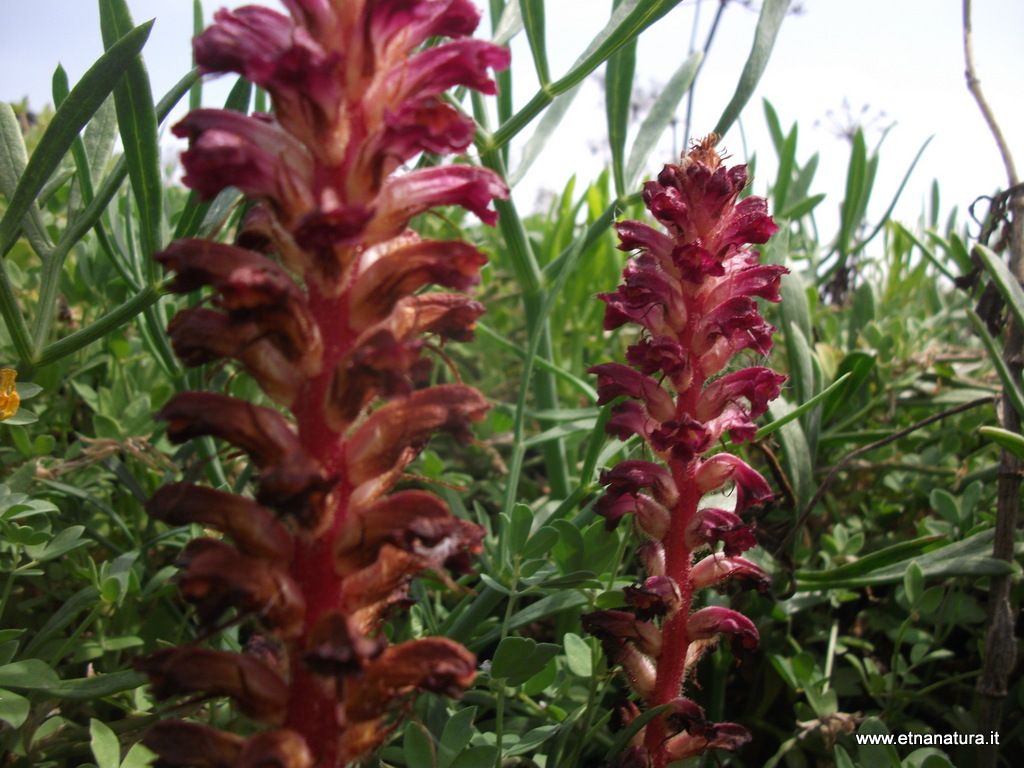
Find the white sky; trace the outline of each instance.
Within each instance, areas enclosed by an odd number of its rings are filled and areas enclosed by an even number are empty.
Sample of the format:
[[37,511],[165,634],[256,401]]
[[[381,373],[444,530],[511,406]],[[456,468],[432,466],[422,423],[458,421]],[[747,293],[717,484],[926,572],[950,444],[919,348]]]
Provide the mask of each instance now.
[[[827,223],[842,200],[848,145],[835,138],[827,112],[841,113],[844,99],[855,113],[868,104],[868,115],[886,114],[883,123],[896,123],[883,146],[873,209],[881,213],[921,143],[935,134],[897,210],[897,216],[912,223],[920,213],[932,179],[940,180],[943,211],[958,205],[962,216],[974,198],[1007,186],[1006,175],[990,135],[964,85],[960,0],[800,0],[804,14],[787,17],[766,73],[743,118],[747,150],[759,156],[755,191],[762,193],[774,173],[774,159],[761,107],[762,97],[773,102],[785,129],[799,122],[798,160],[805,161],[816,150],[823,155],[813,191],[829,193],[819,209]],[[17,101],[27,96],[34,109],[50,101],[50,77],[59,60],[73,84],[102,51],[96,4],[87,0],[0,0],[0,100]],[[982,85],[1024,174],[1024,104],[1020,76],[1024,69],[1024,3],[1019,0],[974,0],[975,61]],[[541,188],[561,190],[571,172],[587,183],[599,174],[605,150],[594,151],[605,133],[601,88],[594,82],[586,84],[561,128],[558,142],[545,152],[517,190],[517,199],[528,208]],[[730,96],[751,44],[756,14],[735,3],[729,5],[697,85],[693,131],[699,135],[711,130]],[[191,0],[127,0],[137,24],[154,16],[157,20],[144,53],[158,98],[187,71],[190,62]],[[701,44],[718,0],[686,0],[641,38],[637,82],[644,87],[665,82],[686,56],[698,4]],[[608,0],[547,0],[547,21],[552,73],[556,78],[566,71],[607,18]],[[514,96],[519,107],[534,93],[535,81],[527,47],[519,40],[513,47],[517,81]],[[738,163],[744,159],[744,141],[735,127],[723,142]],[[674,159],[667,142],[651,167]],[[223,99],[226,88],[213,86],[210,104]],[[224,3],[203,0],[207,18]],[[868,143],[878,141],[878,131],[871,131]]]

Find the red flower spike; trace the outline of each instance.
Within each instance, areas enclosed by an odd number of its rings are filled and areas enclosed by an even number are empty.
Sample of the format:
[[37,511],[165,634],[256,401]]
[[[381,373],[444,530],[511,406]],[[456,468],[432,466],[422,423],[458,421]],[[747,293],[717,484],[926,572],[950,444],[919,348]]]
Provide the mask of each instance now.
[[294,638],[301,634],[305,608],[303,596],[292,579],[277,566],[264,560],[247,557],[225,542],[209,538],[200,538],[190,542],[176,562],[177,566],[183,570],[177,581],[183,596],[195,605],[201,627],[211,627],[230,607],[237,607],[241,612],[258,614],[262,624],[286,638]]
[[135,668],[149,675],[154,696],[159,700],[186,693],[202,692],[213,695],[231,697],[242,712],[255,720],[277,726],[283,723],[286,713],[287,686],[279,674],[257,659],[224,651],[186,646],[178,646],[161,650],[136,660]]
[[279,522],[269,510],[250,499],[209,488],[183,483],[173,483],[159,489],[146,504],[147,513],[154,518],[175,526],[196,523],[213,528],[230,536],[240,553],[278,564],[287,564],[291,559],[294,547],[293,536],[283,524]]
[[725,557],[713,554],[706,557],[693,566],[690,573],[692,584],[699,589],[721,585],[731,580],[737,581],[745,588],[753,588],[764,593],[770,585],[770,577],[761,567],[742,557]]
[[152,764],[153,768],[234,768],[245,741],[243,737],[227,733],[199,724],[176,720],[165,720],[151,727],[143,737],[142,743],[159,756]]
[[[761,317],[754,297],[778,302],[783,266],[761,265],[749,245],[763,243],[777,230],[762,199],[753,197],[736,202],[748,179],[744,165],[726,169],[714,147],[717,135],[696,143],[678,165],[669,165],[642,189],[647,208],[667,232],[633,220],[616,224],[622,250],[638,251],[623,269],[623,282],[616,291],[598,295],[606,304],[604,326],[608,331],[630,323],[641,327],[641,338],[626,349],[626,364],[605,362],[588,370],[598,376],[598,405],[628,397],[612,405],[605,431],[623,440],[638,435],[646,444],[645,449],[668,465],[629,459],[600,474],[606,493],[594,506],[612,528],[626,513],[633,513],[636,527],[647,538],[639,552],[649,576],[642,585],[625,590],[630,611],[603,611],[583,617],[585,626],[600,637],[610,661],[621,665],[647,707],[673,703],[673,711],[645,725],[638,744],[618,758],[623,765],[648,765],[655,768],[717,748],[736,749],[749,737],[739,725],[709,723],[698,706],[678,696],[695,664],[723,632],[748,649],[757,645],[757,628],[744,616],[725,608],[694,609],[694,592],[733,580],[764,591],[770,583],[766,571],[737,554],[756,544],[756,537],[735,513],[772,497],[764,477],[734,455],[712,452],[727,436],[734,444],[755,438],[757,419],[780,392],[784,377],[760,366],[719,375],[737,354],[749,350],[763,355],[771,351],[774,328]],[[701,496],[731,483],[735,487],[736,511],[699,508]],[[695,562],[695,553],[711,548],[711,554]]]
[[[190,646],[162,650],[139,661],[159,698],[197,692],[234,697],[242,714],[276,727],[245,739],[187,725],[158,725],[150,739],[165,768],[338,768],[366,760],[387,737],[417,690],[457,695],[474,680],[476,659],[461,646],[439,637],[389,647],[383,622],[391,611],[407,604],[409,584],[425,570],[452,586],[448,572],[468,572],[484,533],[424,490],[391,491],[408,465],[439,430],[467,443],[489,405],[479,392],[461,383],[429,387],[433,363],[424,334],[455,341],[469,340],[484,306],[461,293],[477,285],[485,256],[468,243],[424,241],[408,227],[411,218],[442,205],[459,205],[493,225],[495,199],[506,199],[509,191],[497,175],[468,161],[407,171],[402,166],[423,153],[465,153],[477,126],[441,94],[455,84],[494,94],[493,70],[508,66],[508,50],[470,38],[480,15],[469,0],[283,0],[290,15],[255,6],[220,11],[194,42],[195,57],[204,73],[234,71],[267,90],[273,102],[272,116],[197,109],[173,128],[191,144],[182,157],[186,183],[207,199],[232,186],[250,198],[234,244],[195,239],[174,241],[155,258],[171,273],[170,289],[181,294],[209,287],[208,302],[194,302],[174,319],[169,330],[174,350],[190,367],[227,361],[249,375],[282,410],[259,406],[220,394],[183,392],[158,412],[174,442],[210,436],[247,452],[256,469],[255,500],[181,483],[160,490],[147,505],[152,515],[173,525],[196,523],[218,529],[234,542],[199,538],[182,552],[178,582],[204,630],[212,631],[228,610],[258,627],[241,655]],[[436,36],[453,40],[429,46]]]

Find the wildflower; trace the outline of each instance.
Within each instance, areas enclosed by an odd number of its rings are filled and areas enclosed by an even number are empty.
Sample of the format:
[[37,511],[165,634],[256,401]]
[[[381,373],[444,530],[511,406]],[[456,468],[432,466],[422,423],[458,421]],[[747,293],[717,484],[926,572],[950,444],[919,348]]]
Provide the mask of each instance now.
[[14,416],[18,409],[20,402],[20,398],[15,385],[15,381],[17,373],[14,369],[9,369],[5,368],[0,371],[0,421],[6,420]]
[[[459,205],[493,225],[493,199],[507,197],[506,185],[491,171],[465,162],[402,171],[402,165],[423,153],[446,155],[466,151],[476,130],[473,121],[440,96],[453,85],[495,93],[489,70],[508,66],[508,50],[469,38],[480,17],[468,0],[284,0],[290,15],[256,6],[216,12],[214,24],[194,40],[195,59],[206,73],[237,72],[271,94],[273,115],[196,109],[172,129],[190,143],[182,158],[185,182],[206,200],[232,185],[251,203],[232,244],[191,238],[173,242],[155,258],[172,276],[168,287],[179,294],[208,288],[208,299],[179,312],[168,328],[174,351],[190,367],[231,359],[255,381],[276,409],[216,393],[186,392],[173,397],[158,413],[175,443],[206,436],[226,441],[248,455],[257,472],[253,499],[181,482],[163,487],[147,504],[150,515],[174,525],[196,523],[218,530],[232,540],[197,539],[181,552],[178,583],[205,634],[213,633],[231,609],[257,626],[243,654],[190,645],[161,650],[138,661],[160,699],[191,693],[231,697],[240,711],[270,728],[246,738],[171,719],[152,728],[146,738],[161,768],[201,765],[336,768],[365,760],[386,739],[410,694],[420,690],[456,696],[474,681],[476,660],[466,649],[442,637],[388,645],[383,625],[388,612],[406,603],[409,584],[421,572],[466,572],[484,531],[454,515],[442,500],[422,490],[392,491],[408,466],[438,431],[465,442],[489,406],[480,393],[464,384],[430,385],[427,333],[444,340],[468,340],[484,307],[463,294],[477,283],[486,257],[466,242],[426,240],[407,227],[412,217],[441,205]],[[449,42],[423,49],[428,39],[447,37]]]
[[[750,738],[741,725],[708,722],[701,708],[679,694],[702,654],[724,636],[738,649],[752,649],[758,644],[758,630],[748,618],[729,608],[711,606],[694,610],[694,591],[731,582],[764,591],[770,580],[763,568],[739,555],[757,542],[737,513],[772,496],[767,483],[759,473],[732,453],[713,451],[726,439],[735,444],[754,438],[755,421],[779,393],[784,377],[762,366],[722,373],[734,356],[748,350],[763,356],[771,350],[773,328],[759,315],[755,297],[777,302],[783,267],[761,264],[749,245],[764,243],[776,230],[762,198],[736,199],[748,180],[744,165],[726,169],[714,147],[717,135],[696,143],[678,165],[668,165],[643,191],[644,203],[666,231],[633,220],[617,224],[621,250],[639,251],[627,264],[618,290],[598,296],[606,305],[604,328],[611,330],[630,323],[642,327],[641,337],[625,351],[628,365],[612,362],[594,365],[600,405],[612,404],[606,431],[623,440],[638,434],[659,462],[629,458],[601,474],[605,493],[594,506],[612,528],[629,512],[646,541],[639,552],[650,576],[625,592],[628,610],[602,610],[584,616],[584,626],[601,640],[607,656],[623,668],[634,690],[648,706],[671,705],[668,714],[653,720],[614,765],[659,767],[718,748],[736,749]],[[734,511],[700,506],[701,496],[731,485],[736,501]]]

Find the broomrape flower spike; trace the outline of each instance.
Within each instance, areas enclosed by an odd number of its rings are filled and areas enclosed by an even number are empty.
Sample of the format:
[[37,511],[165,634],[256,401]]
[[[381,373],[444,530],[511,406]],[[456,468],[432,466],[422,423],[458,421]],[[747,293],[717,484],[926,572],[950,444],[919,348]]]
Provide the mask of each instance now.
[[[765,570],[739,555],[757,542],[737,513],[772,496],[764,477],[736,456],[715,450],[725,441],[738,444],[755,436],[755,420],[779,394],[784,377],[762,366],[722,374],[735,355],[748,350],[764,356],[771,350],[773,328],[759,314],[754,297],[779,302],[779,283],[785,267],[761,264],[750,244],[763,244],[777,231],[762,197],[736,198],[747,183],[746,166],[725,167],[716,147],[717,135],[695,142],[678,165],[668,165],[643,189],[643,201],[665,231],[632,220],[617,224],[621,250],[636,252],[625,267],[618,291],[598,296],[606,305],[604,328],[610,331],[631,322],[643,329],[638,341],[626,349],[627,365],[609,361],[588,370],[598,378],[599,405],[613,403],[606,430],[622,440],[638,434],[661,463],[636,459],[625,460],[600,475],[606,492],[595,505],[611,529],[629,512],[645,541],[639,552],[649,575],[643,583],[624,590],[628,610],[601,610],[582,617],[587,630],[600,639],[608,659],[622,667],[634,691],[649,708],[668,704],[670,710],[644,727],[612,768],[657,768],[716,748],[735,749],[750,739],[739,724],[709,722],[701,707],[683,695],[684,685],[702,655],[724,635],[738,648],[755,649],[759,639],[755,624],[735,610],[714,606],[694,610],[694,591],[732,581],[764,591],[770,582]],[[735,510],[701,507],[701,497],[730,484],[734,487]]]
[[[190,694],[231,697],[240,712],[269,728],[248,738],[172,719],[156,725],[145,737],[161,768],[207,765],[222,768],[335,768],[364,761],[387,737],[410,694],[421,690],[456,696],[473,682],[477,661],[465,648],[442,637],[389,645],[382,630],[386,615],[406,602],[408,584],[421,571],[467,571],[484,535],[479,527],[454,516],[442,500],[422,490],[391,490],[434,433],[444,431],[465,442],[489,406],[480,392],[461,384],[426,385],[433,366],[422,355],[425,333],[456,340],[469,339],[483,306],[462,293],[476,285],[485,257],[468,243],[425,241],[407,226],[412,217],[441,205],[460,205],[491,225],[497,217],[490,202],[509,193],[495,173],[465,162],[405,171],[404,165],[421,154],[448,155],[465,152],[474,136],[474,122],[441,98],[455,85],[495,94],[490,73],[509,66],[508,50],[470,38],[480,14],[468,0],[283,0],[290,15],[254,5],[216,12],[213,25],[194,40],[195,59],[206,73],[237,72],[270,93],[273,115],[199,109],[172,128],[190,143],[182,157],[186,183],[207,200],[231,185],[247,195],[251,204],[233,244],[194,239],[175,241],[155,257],[173,276],[170,289],[181,294],[206,287],[209,299],[179,312],[168,328],[175,351],[189,367],[232,358],[279,408],[257,405],[217,393],[187,392],[172,398],[159,413],[175,443],[202,436],[219,438],[246,452],[259,472],[254,499],[181,482],[165,486],[148,502],[148,513],[173,525],[196,523],[219,530],[233,542],[203,538],[188,544],[179,559],[181,592],[192,604],[203,635],[212,634],[231,609],[256,625],[242,654],[192,644],[161,650],[138,661],[159,699]],[[426,49],[422,44],[439,37],[450,40]],[[423,292],[431,284],[448,291]]]

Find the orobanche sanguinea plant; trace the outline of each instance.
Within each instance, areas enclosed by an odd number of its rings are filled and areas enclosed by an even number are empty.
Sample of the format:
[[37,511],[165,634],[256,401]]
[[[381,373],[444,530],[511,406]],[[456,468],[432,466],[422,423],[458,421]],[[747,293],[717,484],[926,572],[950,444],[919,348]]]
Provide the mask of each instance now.
[[[385,739],[403,702],[416,690],[456,695],[474,681],[475,657],[457,643],[436,636],[389,645],[382,626],[387,614],[407,601],[407,585],[419,572],[467,571],[483,535],[477,526],[454,516],[442,500],[426,491],[392,489],[432,435],[442,430],[464,441],[489,406],[479,392],[460,383],[429,385],[434,365],[427,353],[445,339],[467,340],[484,307],[461,292],[474,286],[485,257],[469,243],[423,240],[407,226],[412,218],[437,206],[457,204],[493,224],[492,200],[508,194],[497,175],[466,162],[407,169],[413,158],[463,153],[473,139],[475,123],[443,98],[444,91],[460,85],[493,95],[496,87],[487,70],[508,67],[508,50],[469,37],[480,15],[467,0],[283,0],[291,16],[255,5],[217,12],[214,24],[194,40],[195,57],[205,73],[237,72],[271,94],[273,115],[201,109],[188,114],[173,130],[191,143],[183,155],[186,183],[207,199],[232,185],[248,196],[250,206],[233,244],[196,239],[176,241],[156,257],[174,276],[171,289],[181,293],[209,288],[209,298],[179,313],[168,328],[176,352],[189,366],[233,358],[278,408],[210,392],[179,393],[159,411],[174,442],[211,435],[247,453],[258,472],[254,499],[184,482],[163,487],[149,502],[149,513],[172,524],[200,523],[230,538],[197,538],[182,552],[179,585],[207,635],[227,620],[229,608],[255,623],[241,654],[196,643],[161,649],[138,661],[160,699],[182,694],[231,697],[240,712],[267,727],[247,737],[188,722],[167,719],[149,731],[145,741],[159,755],[156,766],[331,768],[361,762]],[[458,292],[422,291],[429,284]]]
[[[762,197],[736,198],[747,183],[746,166],[724,167],[714,135],[695,143],[678,165],[668,165],[643,190],[644,203],[666,232],[633,220],[617,224],[621,250],[638,252],[628,261],[619,290],[599,296],[606,303],[605,328],[611,330],[632,322],[643,329],[638,341],[626,349],[628,365],[611,361],[589,369],[598,376],[599,404],[616,401],[606,429],[622,440],[637,434],[659,463],[642,459],[626,459],[601,475],[605,491],[596,506],[611,526],[630,512],[643,541],[639,552],[648,577],[625,593],[628,610],[601,610],[584,616],[585,627],[601,640],[607,657],[621,667],[645,707],[669,706],[663,715],[649,722],[616,762],[622,768],[655,768],[717,748],[736,748],[750,735],[736,723],[711,723],[700,706],[682,694],[699,658],[723,635],[741,647],[754,648],[760,639],[753,623],[737,611],[714,605],[694,610],[695,592],[733,580],[765,590],[769,578],[762,568],[739,555],[757,542],[737,513],[772,496],[764,478],[740,458],[719,448],[727,440],[737,444],[755,435],[754,419],[766,412],[768,402],[778,396],[784,377],[763,366],[722,373],[734,356],[747,350],[765,356],[771,348],[773,328],[760,316],[754,297],[777,301],[783,267],[759,263],[759,254],[748,245],[765,243],[777,229]],[[702,505],[702,497],[727,485],[735,486],[733,511]],[[640,714],[634,705],[628,706],[627,720]]]

